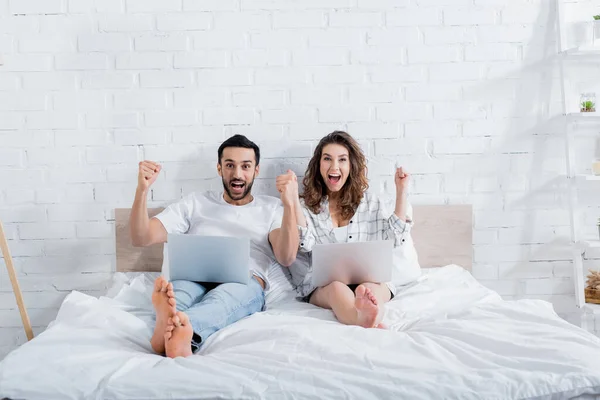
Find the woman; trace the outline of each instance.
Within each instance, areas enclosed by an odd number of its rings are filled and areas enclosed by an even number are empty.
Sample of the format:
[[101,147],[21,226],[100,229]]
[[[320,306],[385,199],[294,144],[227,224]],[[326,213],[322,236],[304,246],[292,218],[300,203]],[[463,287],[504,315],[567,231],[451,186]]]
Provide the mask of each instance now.
[[[281,232],[272,232],[270,237],[277,259],[284,265],[289,266],[298,291],[310,303],[333,311],[339,321],[345,324],[367,327],[381,327],[383,304],[391,300],[395,293],[395,286],[390,283],[365,282],[358,285],[347,285],[337,281],[323,287],[312,287],[311,280],[312,271],[308,264],[299,262],[292,263],[298,250],[302,253],[310,253],[314,244],[393,239],[395,248],[403,246],[409,234],[412,223],[407,217],[407,196],[409,175],[399,168],[395,172],[396,197],[395,210],[391,215],[384,212],[383,201],[377,197],[366,192],[368,185],[366,159],[357,142],[346,132],[336,131],[321,139],[310,161],[303,181],[304,193],[300,196],[302,200],[294,203],[292,199],[297,187],[295,176],[290,172],[277,178],[277,188],[281,194],[284,207],[294,208],[284,212]],[[295,234],[290,227],[296,225]]]

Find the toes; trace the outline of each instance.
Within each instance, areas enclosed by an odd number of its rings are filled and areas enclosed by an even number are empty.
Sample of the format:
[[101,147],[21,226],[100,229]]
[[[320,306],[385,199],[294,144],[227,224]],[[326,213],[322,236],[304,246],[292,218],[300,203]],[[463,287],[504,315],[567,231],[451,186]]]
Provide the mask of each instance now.
[[185,326],[189,324],[189,319],[187,315],[183,312],[177,312],[176,316],[177,316],[181,324]]
[[175,327],[172,325],[167,325],[167,327],[165,329],[166,332],[171,332],[173,331]]
[[369,293],[369,299],[376,305],[378,304],[377,299],[375,295],[371,293]]
[[363,285],[359,285],[356,289],[355,291],[356,297],[363,297],[368,289]]
[[175,298],[169,298],[168,303],[170,305],[174,307],[176,306],[176,302]]
[[173,285],[170,281],[167,285],[167,291],[169,292],[173,292],[174,288],[173,289]]
[[174,291],[172,290],[168,290],[167,292],[167,296],[171,298],[174,298],[175,296]]
[[181,324],[180,318],[178,314],[180,313],[178,313],[171,319],[173,320],[173,324],[176,326],[180,326]]
[[167,341],[171,339],[172,335],[173,334],[169,331],[167,332],[165,332],[164,337],[165,340]]
[[155,279],[154,286],[154,291],[159,292],[161,291],[162,286],[162,282],[164,279],[163,277],[159,277]]
[[365,297],[367,297],[370,301],[376,305],[377,305],[377,300],[375,296],[372,291],[368,288],[366,288],[365,291]]
[[173,326],[174,324],[173,318],[171,317],[169,317],[167,321],[167,325]]

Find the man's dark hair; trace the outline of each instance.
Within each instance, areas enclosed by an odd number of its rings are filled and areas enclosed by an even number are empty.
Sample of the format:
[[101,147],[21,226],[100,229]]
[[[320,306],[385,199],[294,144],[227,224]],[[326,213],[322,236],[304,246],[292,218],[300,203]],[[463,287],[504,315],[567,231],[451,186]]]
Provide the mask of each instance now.
[[237,134],[232,136],[223,142],[218,149],[218,163],[221,164],[221,160],[224,149],[228,147],[234,147],[249,148],[254,150],[255,156],[256,165],[259,165],[260,159],[260,149],[255,143],[251,141],[244,135]]

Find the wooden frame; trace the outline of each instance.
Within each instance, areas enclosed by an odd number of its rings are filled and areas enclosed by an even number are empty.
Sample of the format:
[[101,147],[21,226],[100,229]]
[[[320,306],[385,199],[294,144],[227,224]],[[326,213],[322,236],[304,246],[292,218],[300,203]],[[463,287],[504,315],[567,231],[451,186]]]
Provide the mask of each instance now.
[[411,233],[419,259],[419,263],[423,268],[438,267],[450,264],[456,264],[470,271],[472,270],[473,256],[472,233],[473,229],[472,210],[472,205],[414,205],[413,210],[413,216],[415,223]]
[[21,317],[24,329],[28,340],[32,340],[34,336],[28,314],[24,302],[14,267],[8,244],[1,221],[0,222],[0,245],[7,269],[8,273]]
[[[472,205],[423,205],[413,207],[415,225],[411,233],[418,253],[420,265],[424,268],[437,267],[452,264],[456,264],[470,271],[472,267]],[[130,209],[115,209],[116,241],[116,269],[120,272],[161,272],[164,245],[157,245],[146,248],[137,248],[132,246],[129,231],[129,221]],[[157,214],[163,209],[156,208],[148,210],[150,217]]]

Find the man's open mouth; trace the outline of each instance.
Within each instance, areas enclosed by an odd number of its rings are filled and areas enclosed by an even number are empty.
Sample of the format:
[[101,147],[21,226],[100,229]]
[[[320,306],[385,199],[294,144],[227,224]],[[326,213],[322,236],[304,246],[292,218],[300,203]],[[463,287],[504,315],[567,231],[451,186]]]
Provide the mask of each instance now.
[[229,184],[234,192],[239,193],[243,192],[245,186],[245,182],[239,181],[234,181]]

